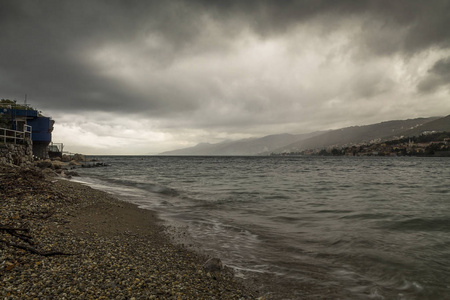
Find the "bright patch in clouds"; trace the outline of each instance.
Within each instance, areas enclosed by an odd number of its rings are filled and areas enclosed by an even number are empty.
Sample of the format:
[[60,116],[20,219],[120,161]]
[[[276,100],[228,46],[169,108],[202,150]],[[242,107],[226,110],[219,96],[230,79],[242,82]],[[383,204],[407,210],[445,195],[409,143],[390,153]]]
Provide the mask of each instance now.
[[[171,138],[167,138],[168,134],[152,130],[152,126],[148,121],[125,118],[121,118],[114,115],[109,116],[105,113],[99,118],[94,114],[88,116],[82,117],[74,115],[70,116],[56,116],[57,122],[53,134],[53,142],[60,142],[64,141],[65,147],[68,151],[75,152],[83,152],[82,149],[89,149],[89,153],[96,154],[154,154],[148,150],[154,148],[154,144],[163,145]],[[112,123],[107,120],[114,117],[116,123]],[[74,123],[71,120],[76,117],[78,122]],[[178,145],[168,145],[172,147]]]

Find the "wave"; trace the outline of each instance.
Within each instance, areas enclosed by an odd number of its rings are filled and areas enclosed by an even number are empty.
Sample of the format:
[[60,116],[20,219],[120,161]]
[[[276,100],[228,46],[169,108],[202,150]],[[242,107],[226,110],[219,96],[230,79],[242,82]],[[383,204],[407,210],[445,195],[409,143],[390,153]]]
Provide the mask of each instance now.
[[379,219],[383,219],[387,218],[391,216],[390,214],[372,213],[358,213],[360,214],[355,214],[343,216],[339,219],[347,219],[364,220]]
[[[384,298],[421,299],[443,299],[447,293],[449,233],[448,189],[442,179],[448,177],[448,160],[387,160],[361,158],[344,160],[279,158],[275,160],[254,158],[245,161],[240,158],[188,158],[148,157],[143,164],[140,158],[112,158],[111,168],[82,170],[86,176],[94,177],[111,192],[119,191],[122,198],[159,212],[163,220],[182,225],[201,249],[221,258],[224,263],[237,269],[275,273],[283,279],[283,285],[291,287],[291,279],[297,281],[306,280],[317,286],[324,287],[324,282],[347,290],[356,299]],[[435,297],[427,297],[433,293]]]
[[110,178],[97,177],[93,177],[83,178],[82,176],[81,180],[85,180],[88,183],[92,183],[91,180],[95,181],[95,183],[103,185],[112,188],[116,187],[118,188],[125,187],[129,187],[153,193],[158,194],[174,197],[180,196],[180,192],[175,189],[155,183],[149,182],[144,182],[129,180]]
[[415,218],[401,221],[392,223],[385,227],[392,230],[402,230],[406,231],[410,230],[419,231],[435,231],[450,232],[450,217],[443,217],[441,218]]

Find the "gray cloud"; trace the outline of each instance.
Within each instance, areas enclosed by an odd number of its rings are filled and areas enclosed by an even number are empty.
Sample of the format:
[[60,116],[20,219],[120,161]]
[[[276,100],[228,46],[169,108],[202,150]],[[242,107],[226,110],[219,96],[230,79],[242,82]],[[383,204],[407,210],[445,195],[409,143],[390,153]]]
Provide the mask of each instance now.
[[428,1],[412,0],[390,1],[386,0],[358,1],[347,0],[341,1],[324,0],[288,1],[281,2],[269,0],[257,1],[246,1],[230,0],[228,1],[199,1],[215,15],[229,21],[237,18],[242,20],[256,32],[263,36],[281,33],[296,25],[308,22],[317,18],[321,18],[322,26],[324,31],[330,31],[338,24],[349,18],[361,19],[362,25],[361,39],[366,47],[376,54],[390,54],[398,51],[406,53],[412,53],[426,49],[432,46],[446,48],[450,46],[450,37],[447,30],[450,26],[450,3],[444,0]]
[[424,79],[418,84],[418,90],[422,92],[429,93],[435,91],[439,88],[445,86],[450,87],[450,57],[446,57],[448,58],[438,60],[428,72],[428,76]]

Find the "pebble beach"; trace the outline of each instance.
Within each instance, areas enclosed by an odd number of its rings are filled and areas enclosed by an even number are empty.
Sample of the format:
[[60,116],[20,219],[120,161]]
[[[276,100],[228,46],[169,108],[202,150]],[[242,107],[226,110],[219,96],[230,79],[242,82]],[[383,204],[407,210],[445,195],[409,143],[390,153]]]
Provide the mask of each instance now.
[[230,269],[207,264],[208,258],[173,242],[166,229],[154,212],[140,209],[132,204],[121,201],[104,192],[55,176],[49,170],[43,171],[38,168],[22,168],[0,165],[0,299],[258,299],[260,295],[235,277]]

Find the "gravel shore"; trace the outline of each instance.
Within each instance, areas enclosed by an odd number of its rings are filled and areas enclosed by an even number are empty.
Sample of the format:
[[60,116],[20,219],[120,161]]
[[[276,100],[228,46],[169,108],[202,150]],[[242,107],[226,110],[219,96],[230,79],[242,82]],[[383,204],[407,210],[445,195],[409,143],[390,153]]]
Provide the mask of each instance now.
[[235,279],[231,271],[226,269],[217,271],[205,267],[205,258],[171,242],[163,226],[153,211],[142,210],[131,204],[120,201],[108,194],[74,182],[46,176],[38,169],[26,169],[0,166],[0,299],[257,299],[259,295]]

